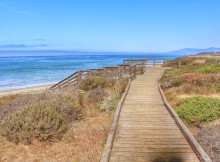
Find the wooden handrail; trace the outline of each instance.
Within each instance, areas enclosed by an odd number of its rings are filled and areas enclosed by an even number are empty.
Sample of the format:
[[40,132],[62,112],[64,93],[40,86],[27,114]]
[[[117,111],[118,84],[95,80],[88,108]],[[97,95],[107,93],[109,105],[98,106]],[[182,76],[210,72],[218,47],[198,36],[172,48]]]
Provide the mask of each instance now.
[[[122,61],[124,62],[123,64],[119,64],[116,66],[108,66],[101,68],[95,68],[84,70],[79,70],[75,72],[59,82],[54,85],[49,89],[52,90],[59,90],[64,89],[67,87],[69,88],[74,85],[79,84],[81,80],[92,76],[107,77],[111,77],[117,79],[119,79],[123,77],[130,77],[128,78],[133,79],[135,78],[137,74],[143,74],[144,71],[147,65],[154,65],[152,66],[159,65],[164,64],[164,63],[166,59],[129,59]],[[163,63],[159,63],[155,62],[158,60],[163,60]],[[149,64],[148,61],[153,61],[153,64]]]

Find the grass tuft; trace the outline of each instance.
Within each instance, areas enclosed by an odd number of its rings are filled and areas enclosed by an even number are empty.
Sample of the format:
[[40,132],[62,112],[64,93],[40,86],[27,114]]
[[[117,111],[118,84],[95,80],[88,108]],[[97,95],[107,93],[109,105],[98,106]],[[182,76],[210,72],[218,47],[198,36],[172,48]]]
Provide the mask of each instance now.
[[188,123],[191,124],[199,123],[208,121],[212,121],[219,118],[220,116],[220,100],[215,98],[209,97],[195,97],[191,98],[187,98],[182,100],[176,108],[176,111],[179,116]]
[[203,67],[196,70],[196,72],[201,73],[219,73],[220,71],[220,64],[211,64],[213,65],[208,65]]

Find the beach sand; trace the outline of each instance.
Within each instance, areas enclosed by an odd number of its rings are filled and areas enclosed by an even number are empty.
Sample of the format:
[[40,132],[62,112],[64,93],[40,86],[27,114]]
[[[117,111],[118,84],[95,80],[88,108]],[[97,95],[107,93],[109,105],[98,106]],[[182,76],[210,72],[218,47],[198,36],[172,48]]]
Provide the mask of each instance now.
[[3,96],[5,96],[15,94],[19,94],[23,93],[21,94],[28,93],[35,93],[42,92],[51,87],[53,84],[46,84],[44,85],[34,86],[22,88],[13,89],[4,91],[0,91],[0,97]]

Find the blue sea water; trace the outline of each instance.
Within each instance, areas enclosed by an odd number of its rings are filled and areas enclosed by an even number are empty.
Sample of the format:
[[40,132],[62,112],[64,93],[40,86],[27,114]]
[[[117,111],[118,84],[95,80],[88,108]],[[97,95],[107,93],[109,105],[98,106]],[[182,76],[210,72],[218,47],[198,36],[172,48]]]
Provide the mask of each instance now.
[[57,82],[78,70],[83,69],[93,68],[97,68],[105,66],[109,66],[116,65],[122,63],[124,59],[135,58],[173,58],[176,56],[146,55],[142,54],[138,54],[120,55],[120,53],[112,55],[106,54],[93,54],[91,55],[80,55],[75,54],[73,55],[51,56],[28,56],[4,57],[0,57],[0,91],[12,89],[17,88],[26,87],[35,85],[39,85]]

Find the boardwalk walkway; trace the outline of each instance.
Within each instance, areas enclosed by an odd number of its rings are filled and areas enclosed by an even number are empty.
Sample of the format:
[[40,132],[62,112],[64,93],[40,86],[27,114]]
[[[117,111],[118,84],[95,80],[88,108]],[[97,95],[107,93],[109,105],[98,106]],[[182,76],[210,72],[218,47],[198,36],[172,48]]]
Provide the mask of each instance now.
[[178,127],[164,105],[163,101],[160,95],[158,88],[158,80],[162,74],[165,68],[149,68],[145,74],[137,77],[131,84],[130,89],[121,110],[118,127],[111,152],[110,161],[148,161],[157,162],[161,161],[184,162],[195,162],[199,161],[196,155],[189,144],[186,140]]

